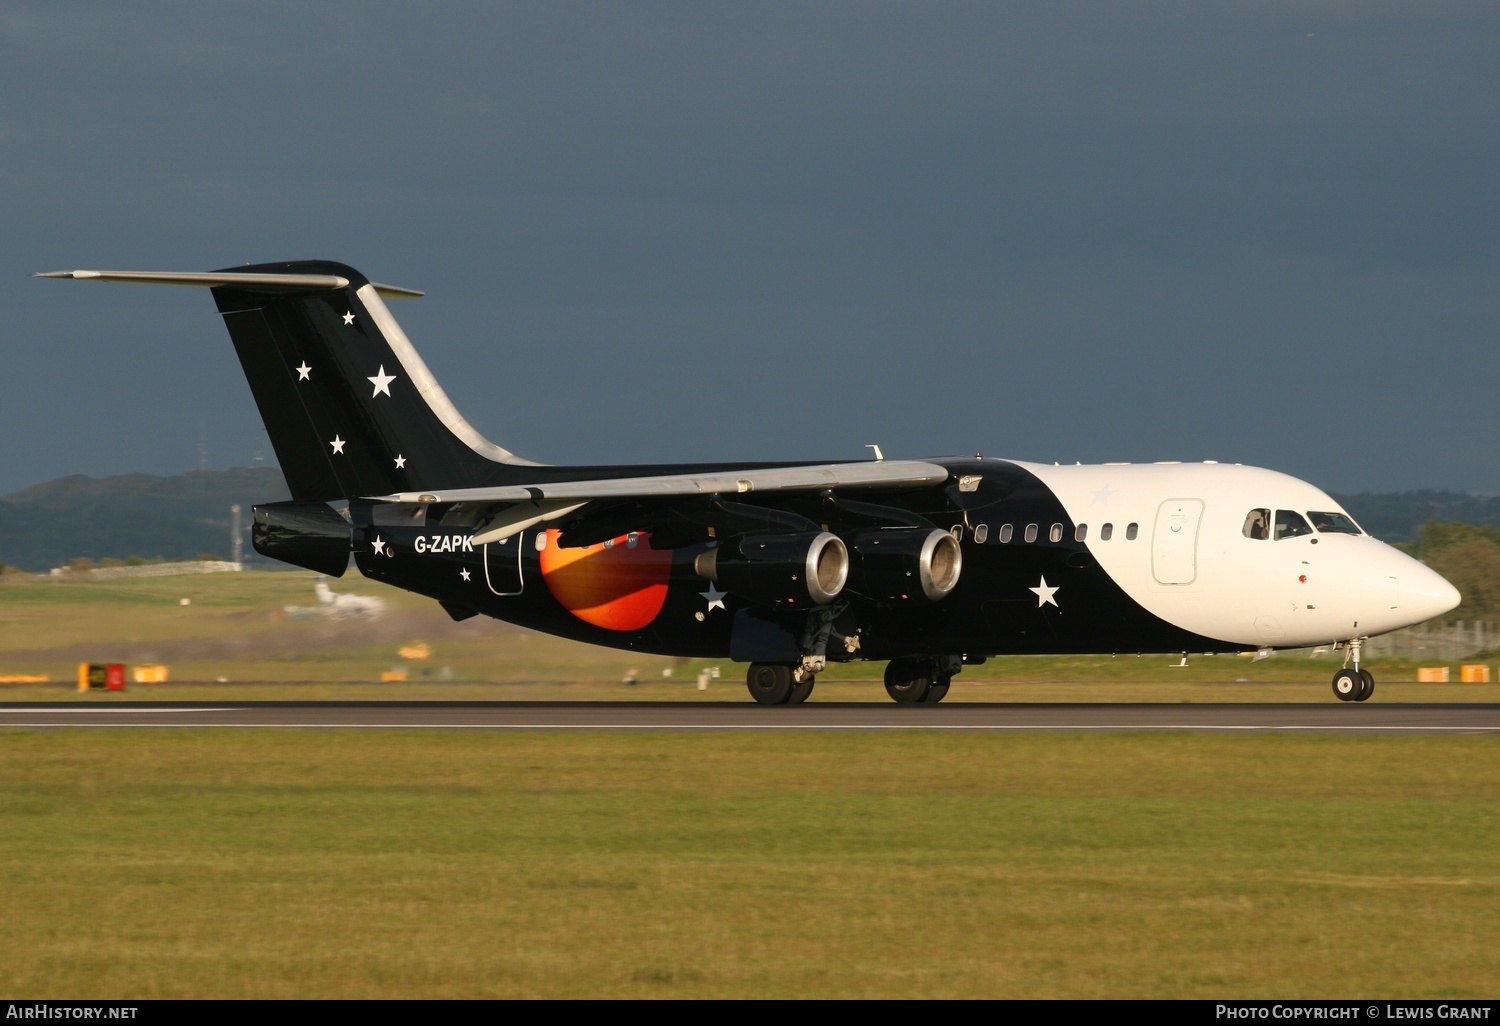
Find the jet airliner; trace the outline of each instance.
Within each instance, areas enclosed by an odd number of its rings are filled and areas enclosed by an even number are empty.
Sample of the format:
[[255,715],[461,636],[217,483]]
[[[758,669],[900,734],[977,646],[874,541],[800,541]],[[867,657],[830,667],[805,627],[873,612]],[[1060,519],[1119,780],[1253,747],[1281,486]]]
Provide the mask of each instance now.
[[975,457],[821,462],[552,467],[521,458],[480,435],[455,409],[384,302],[422,293],[371,282],[351,266],[306,260],[206,272],[56,271],[40,277],[207,287],[218,305],[293,497],[254,507],[253,544],[268,557],[337,577],[353,562],[365,576],[436,599],[455,620],[482,614],[569,638],[633,651],[745,661],[749,694],[760,704],[803,703],[829,661],[881,660],[888,695],[901,703],[938,703],[964,665],[1009,653],[1214,653],[1334,645],[1346,655],[1331,684],[1340,701],[1365,701],[1375,685],[1359,658],[1365,639],[1444,614],[1461,601],[1456,588],[1422,564],[1370,536],[1326,492],[1270,469],[1215,463],[1061,465]]

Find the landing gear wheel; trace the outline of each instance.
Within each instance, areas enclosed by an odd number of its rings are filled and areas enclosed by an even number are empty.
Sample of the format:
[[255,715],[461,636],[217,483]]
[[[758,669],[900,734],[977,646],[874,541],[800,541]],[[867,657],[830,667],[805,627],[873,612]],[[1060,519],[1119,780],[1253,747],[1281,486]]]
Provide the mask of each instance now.
[[925,700],[933,685],[933,670],[930,661],[915,659],[895,659],[888,664],[884,677],[886,690],[892,699],[901,704],[921,703]]
[[1341,701],[1347,702],[1357,700],[1360,694],[1364,691],[1365,683],[1360,671],[1344,668],[1335,674],[1332,681],[1332,686],[1335,696]]
[[786,704],[792,693],[793,687],[792,668],[786,665],[774,664],[752,663],[747,674],[747,689],[758,704],[773,705]]
[[1368,700],[1373,693],[1375,684],[1373,676],[1370,671],[1361,668],[1358,672],[1362,680],[1362,687],[1359,693],[1352,699],[1357,702],[1363,702]]
[[794,683],[789,693],[787,704],[801,704],[807,700],[813,690],[815,679],[811,678],[801,683]]
[[935,679],[927,694],[922,700],[923,704],[935,704],[942,701],[948,692],[951,682],[951,677],[939,675]]

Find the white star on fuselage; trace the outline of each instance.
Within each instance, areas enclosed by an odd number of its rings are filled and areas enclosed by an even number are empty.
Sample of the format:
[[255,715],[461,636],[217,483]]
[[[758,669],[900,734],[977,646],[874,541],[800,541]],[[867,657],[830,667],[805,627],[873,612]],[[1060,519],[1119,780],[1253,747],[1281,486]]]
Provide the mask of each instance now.
[[402,455],[398,454],[394,461],[396,468],[403,469],[406,461],[406,458]]
[[716,608],[727,610],[724,599],[728,592],[718,590],[715,582],[710,582],[709,589],[699,594],[708,600],[707,610],[711,611]]
[[1038,596],[1038,609],[1049,604],[1055,607],[1060,608],[1055,598],[1055,593],[1061,589],[1055,586],[1048,586],[1044,576],[1042,576],[1038,587],[1028,589]]
[[461,575],[462,579],[466,582],[470,580],[470,571],[466,568],[461,568]]
[[1092,491],[1093,499],[1090,505],[1107,505],[1109,499],[1116,491],[1107,485],[1099,490]]
[[309,377],[311,368],[304,360],[301,365],[295,368],[299,376],[297,380],[309,380]]
[[346,326],[352,325],[355,319],[355,315],[351,311],[347,311],[345,315],[343,315],[343,321]]
[[374,386],[372,398],[381,394],[391,395],[389,388],[390,383],[398,379],[395,375],[386,375],[382,363],[376,375],[367,378]]
[[385,554],[385,542],[377,535],[373,543],[373,549],[376,555]]
[[343,448],[346,443],[337,433],[335,437],[330,443],[333,454],[343,454]]

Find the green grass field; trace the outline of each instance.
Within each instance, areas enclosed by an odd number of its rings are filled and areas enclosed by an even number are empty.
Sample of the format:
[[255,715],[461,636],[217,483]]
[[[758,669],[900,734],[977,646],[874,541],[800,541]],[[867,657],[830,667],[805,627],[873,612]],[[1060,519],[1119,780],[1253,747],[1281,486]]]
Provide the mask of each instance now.
[[1500,752],[1493,739],[1119,736],[608,734],[40,731],[0,733],[0,872],[7,910],[0,920],[0,991],[65,997],[1492,997],[1500,974]]
[[[0,729],[0,992],[39,997],[1492,997],[1500,970],[1500,752],[1493,738],[885,733],[578,733]],[[377,623],[295,619],[282,607],[311,604],[311,574],[247,574],[105,582],[5,579],[0,585],[0,673],[49,672],[56,684],[0,687],[0,700],[67,701],[380,698],[749,701],[734,663],[702,692],[693,681],[709,664],[621,654],[476,620],[454,625],[433,604],[350,579],[336,588],[388,597],[393,608]],[[1168,669],[1169,658],[997,659],[958,678],[949,701],[1328,701],[1333,661],[1287,652],[1259,662],[1223,655]],[[79,695],[70,684],[77,661],[168,662],[174,683]],[[1415,685],[1413,666],[1376,664],[1378,701],[1497,701],[1496,685]],[[821,677],[813,700],[887,701],[872,665],[852,664]],[[431,646],[405,684],[374,683],[415,640]]]

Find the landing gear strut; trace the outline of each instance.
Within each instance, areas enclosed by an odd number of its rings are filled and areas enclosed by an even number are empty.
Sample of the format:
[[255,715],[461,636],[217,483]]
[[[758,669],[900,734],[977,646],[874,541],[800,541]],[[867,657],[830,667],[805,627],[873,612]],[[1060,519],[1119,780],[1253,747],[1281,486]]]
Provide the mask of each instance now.
[[813,608],[808,614],[801,639],[799,661],[794,664],[751,663],[747,676],[747,687],[753,698],[760,704],[800,704],[806,701],[813,691],[816,675],[824,670],[827,664],[827,651],[830,641],[836,642],[850,655],[859,650],[860,638],[851,625],[844,628],[852,633],[846,634],[838,628],[837,621],[849,608],[847,602],[839,601]]
[[1352,660],[1353,667],[1347,665],[1335,674],[1332,681],[1332,688],[1335,695],[1340,701],[1364,702],[1370,698],[1374,690],[1375,682],[1372,674],[1359,666],[1361,648],[1363,639],[1357,638],[1347,642],[1346,663]]
[[961,657],[908,657],[891,660],[885,671],[885,688],[892,699],[901,704],[934,704],[941,701],[948,691],[953,677],[962,667]]

